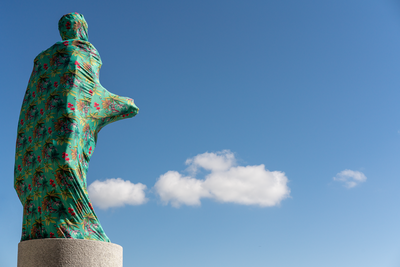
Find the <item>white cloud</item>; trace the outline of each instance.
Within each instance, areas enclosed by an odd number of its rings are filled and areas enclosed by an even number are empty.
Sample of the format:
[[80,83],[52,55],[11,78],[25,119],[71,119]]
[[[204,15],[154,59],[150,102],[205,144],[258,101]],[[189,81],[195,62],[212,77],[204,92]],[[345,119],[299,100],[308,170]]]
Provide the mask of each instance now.
[[248,205],[273,206],[278,205],[280,201],[288,197],[290,193],[290,190],[287,186],[288,179],[283,172],[266,170],[264,165],[256,165],[254,166],[245,166],[232,167],[226,171],[220,172],[213,172],[207,176],[204,182],[204,187],[212,194],[213,198],[221,202],[230,202]]
[[232,166],[236,164],[236,161],[233,153],[228,150],[222,150],[224,151],[213,153],[209,153],[207,152],[186,160],[186,165],[189,165],[188,170],[196,172],[199,167],[211,171],[223,171],[227,170]]
[[362,172],[350,170],[346,169],[347,170],[342,171],[336,175],[337,176],[333,178],[334,181],[338,181],[343,183],[346,188],[352,188],[366,181],[368,179],[367,178]]
[[203,181],[198,180],[194,178],[188,177],[184,177],[176,171],[170,171],[161,176],[154,187],[156,191],[159,195],[163,201],[168,203],[170,201],[172,206],[178,207],[182,204],[189,205],[200,205],[200,198],[210,196],[209,192],[203,187]]
[[120,178],[115,179],[108,179],[104,181],[99,181],[97,180],[90,184],[88,188],[88,192],[92,203],[102,209],[107,209],[113,207],[119,207],[125,205],[139,205],[143,204],[148,201],[145,197],[146,186],[140,183],[134,184],[129,181],[125,181]]
[[160,176],[154,187],[155,190],[165,204],[171,203],[172,206],[177,207],[181,205],[201,205],[201,198],[210,198],[220,202],[227,202],[248,205],[258,205],[264,207],[277,205],[284,199],[290,196],[290,190],[287,185],[288,180],[283,172],[266,170],[264,165],[246,166],[236,166],[236,161],[233,153],[228,150],[215,153],[204,153],[187,160],[188,170],[194,172],[199,168],[211,171],[203,181],[194,177],[186,177],[175,171],[170,171]]

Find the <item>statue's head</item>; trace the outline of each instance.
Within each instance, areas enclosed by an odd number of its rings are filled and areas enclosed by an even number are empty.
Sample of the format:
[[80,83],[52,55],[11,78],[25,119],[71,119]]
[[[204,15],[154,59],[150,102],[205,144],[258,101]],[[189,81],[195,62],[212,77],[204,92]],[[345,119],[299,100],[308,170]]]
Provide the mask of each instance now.
[[76,13],[70,13],[63,16],[59,21],[58,26],[60,34],[62,38],[62,40],[77,39],[84,41],[88,41],[88,26],[85,20],[83,15],[75,12]]

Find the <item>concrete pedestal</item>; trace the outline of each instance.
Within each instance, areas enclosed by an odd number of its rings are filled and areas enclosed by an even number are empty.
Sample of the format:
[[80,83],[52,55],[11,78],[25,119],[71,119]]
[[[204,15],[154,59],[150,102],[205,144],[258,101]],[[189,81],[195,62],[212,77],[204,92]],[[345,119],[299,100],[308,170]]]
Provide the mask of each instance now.
[[77,239],[48,238],[46,239],[39,239],[20,242],[18,245],[18,267],[92,267],[123,267],[123,251],[122,247],[116,244],[98,241]]

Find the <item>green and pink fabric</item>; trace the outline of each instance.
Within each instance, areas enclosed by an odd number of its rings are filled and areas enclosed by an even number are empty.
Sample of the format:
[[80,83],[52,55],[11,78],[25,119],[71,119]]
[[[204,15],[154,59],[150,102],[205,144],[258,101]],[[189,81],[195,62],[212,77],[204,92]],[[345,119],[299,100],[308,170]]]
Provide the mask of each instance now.
[[99,54],[92,44],[88,42],[88,26],[82,14],[71,13],[62,17],[59,22],[59,30],[63,41],[58,42],[38,55],[34,61],[34,66],[24,98],[19,119],[16,148],[14,186],[24,209],[21,241],[45,238],[67,238],[96,240],[110,242],[98,220],[88,196],[86,178],[89,161],[95,149],[98,134],[101,128],[112,122],[135,116],[139,111],[132,99],[118,96],[107,91],[99,82],[99,71],[102,64]]

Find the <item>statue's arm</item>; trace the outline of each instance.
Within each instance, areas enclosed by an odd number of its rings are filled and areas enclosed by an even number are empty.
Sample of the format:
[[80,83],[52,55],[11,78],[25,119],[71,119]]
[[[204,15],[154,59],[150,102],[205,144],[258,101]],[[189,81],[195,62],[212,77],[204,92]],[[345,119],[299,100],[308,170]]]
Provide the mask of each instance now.
[[94,78],[95,82],[91,104],[92,108],[92,112],[97,112],[100,121],[102,121],[104,125],[112,122],[127,118],[130,118],[134,116],[138,113],[139,109],[134,103],[133,98],[123,97],[119,96],[110,92],[100,84],[99,75],[102,62],[99,54],[95,48],[91,54],[91,60],[92,68],[94,71]]

